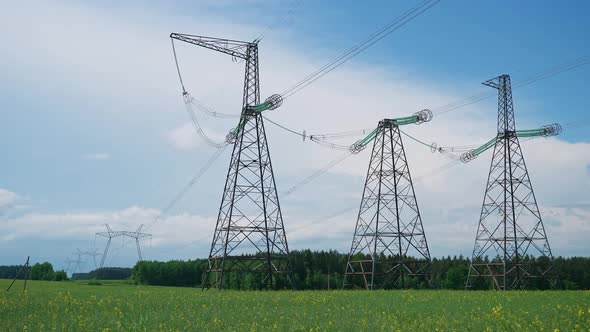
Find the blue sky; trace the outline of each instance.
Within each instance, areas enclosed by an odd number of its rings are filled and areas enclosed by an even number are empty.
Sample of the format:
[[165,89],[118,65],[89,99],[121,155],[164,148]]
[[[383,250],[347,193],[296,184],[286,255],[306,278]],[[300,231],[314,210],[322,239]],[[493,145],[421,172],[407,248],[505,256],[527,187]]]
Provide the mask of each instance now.
[[[0,152],[3,157],[0,186],[0,264],[19,263],[26,254],[61,266],[74,249],[105,245],[94,241],[94,234],[107,222],[119,228],[135,228],[141,223],[149,223],[215,151],[200,141],[190,126],[180,94],[168,37],[172,31],[250,40],[265,30],[292,1],[226,1],[112,2],[24,1],[7,5],[0,15],[0,73]],[[503,73],[512,74],[513,85],[549,68],[590,54],[588,12],[589,2],[513,1],[482,2],[445,0],[329,75],[290,98],[281,109],[269,116],[300,131],[325,132],[374,127],[380,118],[410,114],[422,108],[435,108],[489,89],[479,83]],[[282,24],[268,29],[260,45],[262,98],[285,89],[417,3],[413,1],[324,2],[304,0]],[[564,130],[560,137],[523,142],[523,149],[555,255],[587,255],[586,237],[590,235],[590,139],[587,125]],[[433,256],[467,254],[471,251],[490,155],[435,175],[428,175],[450,161],[406,141],[413,176],[426,178],[415,186]],[[322,218],[359,202],[369,156],[367,151],[346,161],[281,202],[291,249],[314,248],[348,250],[355,222],[354,211],[326,221]],[[230,153],[225,153],[207,174],[152,231],[155,237],[145,250],[147,259],[206,257]],[[518,127],[533,127],[553,122],[583,124],[590,121],[587,78],[590,66],[586,65],[513,91]],[[178,49],[188,89],[195,97],[221,112],[237,112],[240,103],[243,67],[218,54],[182,44]],[[477,144],[494,135],[496,100],[492,98],[446,114],[426,125],[409,129],[415,136],[444,145]],[[266,124],[280,193],[340,155],[299,139]],[[131,265],[134,259],[132,246],[120,242],[112,265]],[[233,121],[208,119],[206,125],[212,134],[223,135]],[[289,227],[300,230],[289,234]]]

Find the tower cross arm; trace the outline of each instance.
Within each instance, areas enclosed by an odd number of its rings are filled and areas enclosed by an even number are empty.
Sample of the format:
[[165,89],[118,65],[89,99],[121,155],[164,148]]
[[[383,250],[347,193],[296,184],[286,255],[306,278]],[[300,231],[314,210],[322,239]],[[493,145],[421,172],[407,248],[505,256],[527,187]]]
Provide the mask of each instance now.
[[120,231],[112,231],[108,232],[99,232],[95,233],[97,237],[98,236],[105,237],[110,237],[108,238],[123,236],[125,235],[124,232]]
[[460,158],[462,162],[468,162],[474,159],[479,155],[486,151],[495,145],[497,141],[513,135],[520,138],[537,137],[546,137],[559,135],[561,133],[562,129],[560,125],[556,123],[550,125],[546,125],[542,127],[537,129],[517,130],[513,132],[509,135],[505,133],[499,133],[498,136],[493,138],[479,147],[475,149],[470,150],[462,154]]
[[541,137],[555,136],[560,134],[562,130],[561,124],[555,123],[554,124],[546,125],[540,128],[536,129],[522,130],[518,130],[515,132],[516,136],[521,137],[536,137],[543,136]]
[[246,60],[248,56],[248,47],[256,44],[247,42],[209,37],[176,33],[171,33],[170,38],[203,47],[223,53],[230,55],[234,57]]
[[482,83],[483,85],[491,87],[497,89],[502,89],[505,83],[505,82],[510,80],[510,76],[506,74],[504,74],[494,78],[486,81]]
[[428,109],[424,109],[424,110],[417,112],[411,116],[389,119],[384,119],[380,121],[378,127],[371,132],[365,137],[357,141],[351,145],[349,149],[351,153],[357,154],[361,151],[370,143],[374,140],[384,127],[389,126],[399,126],[411,124],[415,124],[418,125],[431,120],[433,116],[432,112]]
[[481,154],[489,149],[495,145],[499,137],[495,137],[490,140],[479,147],[468,151],[464,153],[460,156],[460,160],[466,163],[477,158],[477,156]]
[[128,237],[138,239],[151,237],[152,235],[147,233],[135,232],[127,231],[123,231],[124,234],[121,235],[126,236]]

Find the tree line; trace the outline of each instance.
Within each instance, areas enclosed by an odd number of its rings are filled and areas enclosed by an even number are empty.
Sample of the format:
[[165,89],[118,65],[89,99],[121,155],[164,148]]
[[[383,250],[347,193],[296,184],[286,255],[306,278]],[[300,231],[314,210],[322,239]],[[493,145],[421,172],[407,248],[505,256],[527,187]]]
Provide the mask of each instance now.
[[[42,263],[36,263],[30,267],[29,278],[32,280],[61,281],[68,280],[66,272],[62,270],[54,271],[52,264],[48,262]],[[14,279],[17,275],[18,271],[25,267],[22,265],[14,265],[10,266],[0,266],[0,279]],[[23,280],[25,277],[24,269],[17,278]]]
[[[346,263],[349,256],[332,250],[327,251],[297,250],[290,253],[290,259],[292,271],[292,282],[297,290],[307,290],[338,289],[342,287]],[[131,278],[135,283],[149,285],[196,287],[202,286],[208,263],[206,258],[186,261],[175,260],[166,262],[152,261],[145,261],[139,262],[133,267]],[[420,280],[409,278],[409,288],[464,289],[470,265],[470,260],[463,256],[432,258],[432,279],[430,284]],[[553,262],[553,272],[557,279],[557,289],[590,289],[590,257],[556,257]],[[260,275],[249,273],[228,273],[224,275],[223,286],[232,289],[258,289],[261,284]],[[546,258],[525,257],[526,263],[530,265],[531,269],[542,269],[549,263]],[[482,279],[475,281],[473,288],[478,289],[489,289],[489,283]],[[537,283],[531,283],[531,288],[542,289],[549,288],[546,284]],[[280,288],[288,286],[285,280],[277,280]],[[356,287],[363,287],[358,283]]]
[[72,280],[90,280],[94,279],[103,280],[121,280],[130,279],[132,272],[132,268],[114,267],[102,267],[87,273],[74,273],[72,276]]
[[[116,268],[108,267],[95,270],[88,273],[75,274],[72,279],[84,279],[115,280],[130,279],[137,284],[166,286],[197,287],[202,286],[208,262],[205,258],[186,261],[173,260],[165,262],[153,261],[138,262],[133,268]],[[307,290],[338,289],[342,287],[345,267],[348,259],[347,255],[332,250],[328,251],[296,250],[291,252],[289,257],[292,271],[291,279],[296,289]],[[463,256],[432,258],[432,279],[430,285],[418,280],[410,280],[409,288],[464,289],[470,263],[469,259]],[[553,271],[558,281],[556,288],[574,290],[590,290],[590,257],[556,257],[553,262]],[[261,285],[260,275],[249,273],[229,273],[224,275],[223,286],[232,289],[258,289]],[[69,280],[65,271],[54,271],[51,262],[35,263],[30,269],[30,280]],[[13,279],[22,265],[0,266],[0,279]],[[545,267],[548,263],[546,259],[528,257],[528,263],[533,267]],[[489,283],[475,280],[474,289],[489,289]],[[290,287],[285,280],[278,279],[277,283],[281,288]],[[547,286],[533,284],[532,288],[543,289]],[[20,273],[19,279],[24,279],[24,273]],[[360,283],[356,287],[363,287]]]

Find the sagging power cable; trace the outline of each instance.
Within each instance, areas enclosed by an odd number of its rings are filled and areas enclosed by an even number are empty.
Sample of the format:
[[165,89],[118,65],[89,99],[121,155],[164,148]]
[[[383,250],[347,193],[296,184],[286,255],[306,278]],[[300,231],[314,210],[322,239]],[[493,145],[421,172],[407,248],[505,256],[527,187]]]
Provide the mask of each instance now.
[[312,181],[332,168],[352,155],[352,153],[348,152],[331,162],[327,165],[314,173],[310,176],[304,179],[297,184],[286,191],[280,196],[286,197],[302,187],[308,183]]
[[424,0],[414,7],[404,13],[378,30],[362,41],[314,72],[285,90],[281,94],[284,100],[288,98],[337,68],[379,41],[405,25],[429,9],[441,0]]
[[188,192],[195,183],[205,174],[218,158],[222,155],[225,150],[225,147],[222,147],[214,152],[214,153],[211,157],[205,164],[177,194],[161,212],[158,216],[153,219],[145,228],[146,231],[150,229],[153,225],[162,219]]
[[[358,206],[352,206],[338,211],[334,213],[321,218],[315,220],[310,223],[295,227],[289,230],[290,235],[298,231],[309,228],[315,226],[319,224],[329,224],[325,221],[331,220],[344,214],[352,211],[358,209]],[[411,181],[415,184],[418,183],[435,175],[437,175],[447,171],[462,163],[457,160],[453,160],[437,168],[426,174],[416,178]]]
[[[523,81],[513,85],[512,88],[514,89],[528,85],[557,75],[577,68],[590,63],[590,56],[586,55],[548,69],[540,72]],[[434,114],[438,116],[484,100],[498,95],[496,92],[482,92],[460,100],[433,109]]]
[[296,9],[297,9],[303,4],[303,0],[292,0],[289,6],[287,6],[283,12],[279,15],[276,18],[271,24],[267,25],[265,29],[255,38],[255,41],[260,42],[264,38],[266,33],[271,30],[277,27],[289,17],[293,15]]
[[225,141],[218,142],[210,138],[204,131],[198,120],[197,114],[194,111],[192,107],[193,103],[192,104],[190,95],[187,92],[184,96],[185,106],[190,119],[192,124],[194,128],[197,133],[205,143],[212,147],[219,149],[225,147],[228,143]]

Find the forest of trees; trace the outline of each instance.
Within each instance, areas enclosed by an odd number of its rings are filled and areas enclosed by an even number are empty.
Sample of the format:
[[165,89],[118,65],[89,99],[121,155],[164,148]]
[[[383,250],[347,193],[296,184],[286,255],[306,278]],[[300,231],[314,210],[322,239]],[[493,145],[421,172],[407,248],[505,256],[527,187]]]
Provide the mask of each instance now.
[[[208,264],[206,258],[187,261],[170,261],[166,262],[148,261],[139,262],[132,268],[104,268],[81,274],[77,274],[71,279],[90,279],[115,280],[130,279],[139,284],[152,285],[194,287],[200,287]],[[301,290],[338,289],[342,287],[344,271],[348,256],[336,251],[325,251],[298,250],[290,252],[290,258],[292,269],[292,279],[296,289]],[[418,279],[410,279],[409,287],[416,288],[464,289],[470,262],[468,258],[461,256],[432,258],[432,286]],[[590,257],[556,257],[553,263],[553,270],[558,280],[558,289],[590,289]],[[260,285],[260,275],[231,273],[224,276],[224,287],[235,289],[257,289]],[[65,271],[55,271],[49,262],[34,264],[30,270],[30,278],[34,280],[68,280]],[[0,279],[13,279],[21,266],[0,266]],[[540,259],[528,259],[532,266],[545,266],[549,261]],[[475,282],[475,289],[489,289],[489,284],[482,280]],[[288,287],[286,280],[278,279],[277,284],[281,287]],[[533,288],[545,289],[545,286],[532,284]],[[25,276],[21,272],[20,279]],[[358,288],[363,286],[357,283]]]
[[132,272],[132,268],[114,267],[104,267],[92,271],[88,273],[74,273],[72,276],[72,280],[89,280],[93,279],[108,280],[119,280],[130,279]]
[[[344,271],[347,260],[347,255],[333,251],[320,251],[302,250],[290,252],[290,257],[293,273],[293,282],[297,290],[314,289],[337,289],[342,287]],[[203,276],[207,266],[207,259],[199,259],[188,261],[170,261],[166,262],[148,261],[138,262],[133,269],[132,278],[137,284],[156,285],[198,287],[202,285]],[[464,289],[470,262],[468,258],[461,256],[433,258],[432,263],[433,276],[432,281],[432,287],[448,289]],[[553,270],[558,280],[558,289],[590,289],[590,258],[582,257],[559,257],[554,260]],[[234,273],[225,275],[224,285],[233,289],[256,289],[260,284],[257,275],[245,274],[241,276]],[[545,266],[548,262],[542,259],[526,258],[532,267],[539,266]],[[410,280],[410,288],[424,288],[431,287],[427,283],[416,280]],[[478,289],[488,289],[490,285],[483,280],[475,283],[474,287]],[[543,289],[547,286],[531,284],[533,288]],[[285,281],[280,279],[279,284],[286,287]]]
[[[62,271],[54,271],[52,264],[48,262],[42,263],[37,263],[30,267],[29,278],[32,280],[63,281],[68,279],[66,272]],[[19,271],[24,267],[21,265],[14,265],[12,266],[0,266],[0,279],[14,279]],[[18,277],[20,279],[24,279],[25,275],[23,270]]]

